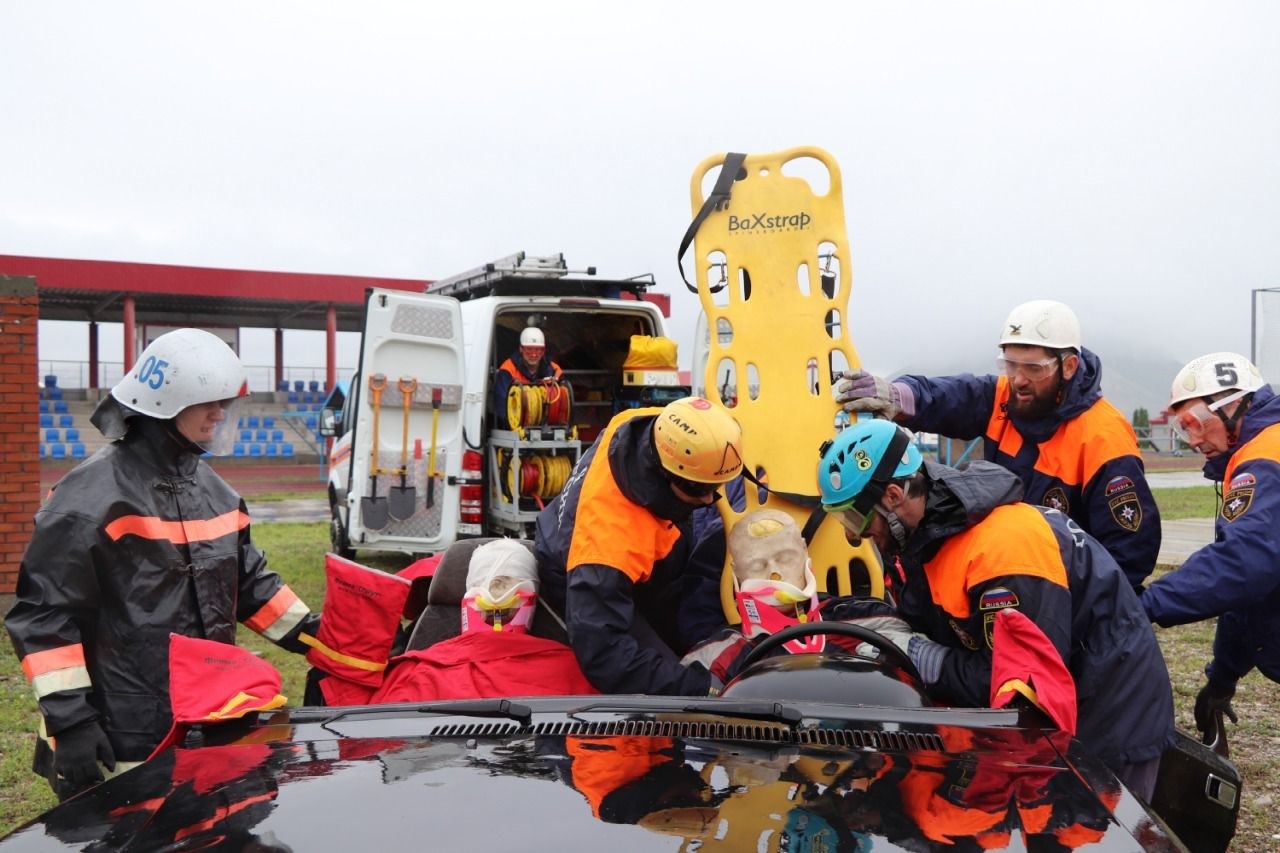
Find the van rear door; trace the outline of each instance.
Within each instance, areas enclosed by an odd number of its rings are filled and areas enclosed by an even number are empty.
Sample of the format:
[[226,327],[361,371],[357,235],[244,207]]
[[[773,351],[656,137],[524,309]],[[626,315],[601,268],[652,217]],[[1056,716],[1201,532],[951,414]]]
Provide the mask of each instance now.
[[[354,411],[350,486],[347,499],[348,536],[353,547],[421,553],[444,549],[456,539],[459,514],[458,486],[446,485],[459,474],[463,444],[463,391],[464,357],[460,305],[454,298],[374,288],[368,291]],[[386,511],[394,490],[396,513]],[[413,500],[407,513],[405,496],[411,490]]]

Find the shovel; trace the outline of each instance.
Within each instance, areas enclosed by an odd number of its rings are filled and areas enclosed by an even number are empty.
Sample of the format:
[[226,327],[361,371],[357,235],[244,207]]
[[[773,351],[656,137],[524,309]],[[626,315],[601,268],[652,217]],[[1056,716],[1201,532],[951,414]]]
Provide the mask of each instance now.
[[369,376],[369,386],[373,411],[372,450],[370,477],[370,494],[361,499],[361,515],[363,524],[367,529],[380,530],[386,527],[389,521],[387,499],[376,495],[378,474],[382,473],[378,463],[379,420],[382,390],[386,387],[387,380],[385,375],[380,373]]
[[411,517],[415,512],[416,488],[407,484],[408,460],[407,446],[410,411],[414,394],[418,384],[417,379],[413,377],[401,377],[398,381],[398,388],[402,394],[403,416],[401,465],[399,470],[400,484],[389,489],[388,498],[388,510],[391,518],[398,521],[403,521]]
[[430,444],[427,474],[427,488],[425,505],[428,509],[434,505],[434,486],[437,439],[438,418],[442,395],[442,388],[433,386],[431,394],[432,417],[431,440]]

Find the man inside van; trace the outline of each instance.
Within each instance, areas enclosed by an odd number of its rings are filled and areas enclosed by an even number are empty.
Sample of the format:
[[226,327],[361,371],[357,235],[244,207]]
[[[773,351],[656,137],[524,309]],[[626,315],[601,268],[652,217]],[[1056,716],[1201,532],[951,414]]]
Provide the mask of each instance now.
[[563,373],[560,366],[546,356],[546,344],[543,332],[538,327],[528,326],[521,332],[518,350],[503,362],[498,369],[493,385],[493,429],[509,430],[513,428],[508,417],[508,396],[513,385],[535,385],[547,380],[558,381]]
[[726,410],[700,397],[687,397],[660,408],[631,408],[615,416],[579,461],[563,491],[538,515],[535,544],[543,601],[565,616],[570,644],[587,678],[600,692],[706,696],[722,685],[703,664],[681,665],[679,656],[685,651],[680,622],[688,602],[692,515],[697,508],[715,503],[717,490],[742,470],[742,429]]

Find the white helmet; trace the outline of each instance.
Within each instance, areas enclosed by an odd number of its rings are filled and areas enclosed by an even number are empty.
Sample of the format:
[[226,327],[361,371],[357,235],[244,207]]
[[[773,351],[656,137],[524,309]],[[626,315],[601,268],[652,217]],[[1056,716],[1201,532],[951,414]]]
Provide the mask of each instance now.
[[186,328],[167,333],[155,339],[141,354],[130,372],[112,388],[111,394],[119,403],[135,412],[164,420],[171,419],[191,405],[242,397],[248,394],[246,373],[238,357],[223,340],[205,330]]
[[1081,348],[1081,336],[1079,322],[1074,312],[1065,304],[1050,300],[1034,300],[1015,307],[1008,316],[1002,329],[999,345],[1016,344],[1039,346],[1049,349],[1062,350],[1070,349],[1079,352]]
[[535,327],[527,327],[521,332],[520,339],[520,347],[528,346],[545,347],[545,339],[541,330]]
[[1173,381],[1169,406],[1172,407],[1186,400],[1207,397],[1220,392],[1233,390],[1250,393],[1262,387],[1265,383],[1258,369],[1250,360],[1239,354],[1231,352],[1215,352],[1194,359],[1180,370]]

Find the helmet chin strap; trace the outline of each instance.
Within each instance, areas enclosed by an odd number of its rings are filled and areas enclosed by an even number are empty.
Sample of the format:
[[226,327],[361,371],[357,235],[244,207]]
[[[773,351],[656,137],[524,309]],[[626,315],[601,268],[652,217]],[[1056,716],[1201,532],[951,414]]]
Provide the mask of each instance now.
[[887,510],[877,504],[874,509],[879,513],[886,523],[892,536],[898,547],[899,551],[905,549],[907,538],[907,532],[904,524],[896,512],[891,510]]
[[1221,408],[1215,410],[1215,413],[1223,423],[1226,429],[1229,445],[1235,445],[1239,438],[1237,427],[1252,402],[1252,393],[1242,398],[1231,416],[1227,416]]

